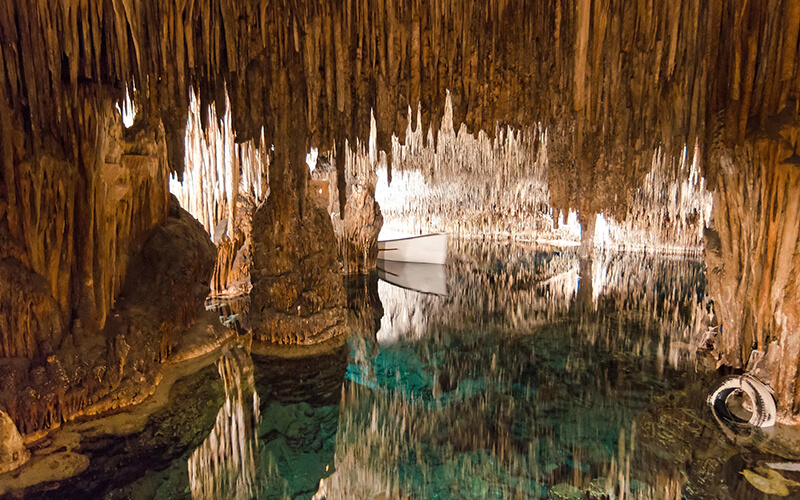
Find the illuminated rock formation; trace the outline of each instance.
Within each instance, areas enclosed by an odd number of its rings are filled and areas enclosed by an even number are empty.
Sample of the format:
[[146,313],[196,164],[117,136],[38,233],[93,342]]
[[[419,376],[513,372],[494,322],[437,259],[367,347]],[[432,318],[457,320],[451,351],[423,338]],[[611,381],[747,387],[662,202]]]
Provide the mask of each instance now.
[[30,458],[30,453],[26,448],[20,435],[16,427],[13,422],[6,413],[0,411],[0,436],[2,436],[2,440],[0,440],[0,474],[17,468],[26,462]]
[[169,215],[162,225],[156,226],[142,245],[141,251],[131,257],[126,283],[102,330],[87,329],[78,319],[57,345],[52,338],[39,344],[41,352],[29,360],[22,358],[0,360],[0,378],[5,382],[0,401],[23,434],[56,428],[63,422],[84,415],[91,415],[139,402],[148,397],[161,377],[162,363],[167,360],[174,345],[203,309],[202,304],[208,293],[208,282],[214,262],[214,250],[200,224],[178,206],[174,197],[169,204]]
[[797,422],[800,407],[800,280],[800,123],[769,120],[766,127],[743,145],[734,149],[721,149],[716,153],[719,164],[713,229],[708,232],[706,243],[706,257],[712,296],[719,300],[718,312],[723,328],[721,347],[724,363],[752,370],[775,391],[779,409],[779,419]]
[[[377,239],[383,224],[383,218],[380,207],[376,201],[377,170],[379,163],[378,157],[380,153],[376,148],[376,127],[374,117],[370,117],[370,135],[365,148],[358,139],[352,149],[347,141],[343,153],[339,155],[339,161],[344,162],[344,183],[339,183],[340,170],[315,173],[315,177],[325,177],[328,185],[319,187],[328,189],[328,207],[338,244],[339,258],[343,265],[345,273],[365,273],[375,269],[378,256]],[[344,184],[346,202],[342,210],[339,187]],[[383,163],[385,169],[385,155],[382,155]]]
[[302,219],[297,213],[281,216],[271,197],[256,212],[253,223],[253,256],[250,322],[256,339],[268,342],[284,344],[315,344],[345,333],[345,296],[337,258],[336,242],[327,211],[307,199]]

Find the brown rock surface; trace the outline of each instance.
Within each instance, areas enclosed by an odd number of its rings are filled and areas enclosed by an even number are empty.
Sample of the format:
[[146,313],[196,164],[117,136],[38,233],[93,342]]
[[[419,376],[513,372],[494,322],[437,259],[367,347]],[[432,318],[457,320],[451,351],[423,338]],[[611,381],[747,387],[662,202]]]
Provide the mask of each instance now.
[[[719,162],[715,200],[714,228],[707,233],[706,248],[710,293],[717,301],[716,309],[723,327],[720,348],[725,363],[732,366],[756,370],[755,374],[774,390],[778,402],[779,420],[792,423],[800,411],[800,283],[800,144],[800,123],[796,120],[782,121],[775,119],[742,146],[718,150],[715,160]],[[748,363],[754,351],[760,351],[764,357],[758,364]]]
[[271,196],[256,212],[253,222],[253,258],[250,320],[256,340],[282,344],[314,344],[345,333],[345,295],[336,255],[336,242],[327,211],[307,199],[304,216],[280,217]]
[[346,202],[342,211],[338,180],[339,172],[329,164],[337,162],[333,157],[320,159],[310,181],[312,195],[330,214],[334,232],[338,245],[338,255],[346,273],[353,274],[366,273],[376,268],[378,251],[377,240],[383,224],[381,209],[375,199],[377,179],[374,156],[356,145],[355,151],[348,148],[339,155],[339,161],[344,162]]
[[211,296],[236,296],[249,292],[250,286],[250,270],[252,263],[251,234],[252,220],[256,205],[253,199],[240,193],[237,199],[237,206],[235,223],[229,228],[227,219],[221,221],[214,233],[214,242],[217,246],[217,257],[211,283]]
[[54,347],[60,346],[63,329],[59,307],[50,292],[46,280],[23,265],[17,259],[0,259],[0,357],[21,357],[31,359],[39,359],[50,354]]
[[[17,358],[0,360],[0,379],[2,386],[0,401],[24,435],[56,428],[63,422],[84,415],[91,415],[139,402],[150,395],[162,376],[161,367],[182,334],[202,311],[214,260],[214,249],[201,225],[177,205],[177,201],[172,198],[168,219],[153,230],[144,243],[141,252],[132,258],[125,287],[103,330],[86,329],[78,319],[60,343],[30,360]],[[40,342],[39,347],[47,346],[48,342]]]

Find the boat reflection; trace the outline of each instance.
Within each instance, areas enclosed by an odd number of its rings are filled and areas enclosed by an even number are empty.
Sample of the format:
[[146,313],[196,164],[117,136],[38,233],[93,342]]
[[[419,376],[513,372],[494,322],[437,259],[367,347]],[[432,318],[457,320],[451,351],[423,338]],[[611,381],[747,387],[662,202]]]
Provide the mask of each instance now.
[[377,273],[379,278],[398,287],[422,293],[447,296],[447,289],[445,270],[445,266],[440,264],[405,262],[386,260],[378,260],[377,267]]

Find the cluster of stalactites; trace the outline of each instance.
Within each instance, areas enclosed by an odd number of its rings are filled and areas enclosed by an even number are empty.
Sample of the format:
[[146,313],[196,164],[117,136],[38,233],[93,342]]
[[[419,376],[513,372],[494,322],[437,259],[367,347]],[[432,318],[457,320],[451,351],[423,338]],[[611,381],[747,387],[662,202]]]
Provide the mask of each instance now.
[[[236,142],[231,120],[230,106],[226,96],[225,111],[223,115],[217,116],[215,107],[201,108],[200,101],[192,91],[185,135],[185,164],[182,181],[173,173],[170,184],[170,190],[178,199],[183,207],[202,223],[210,235],[214,236],[215,230],[222,221],[228,221],[223,233],[233,236],[237,199],[240,194],[250,197],[256,205],[263,200],[268,189],[267,182],[269,155],[266,149],[263,132],[259,141]],[[200,117],[203,112],[209,113],[205,128]]]
[[604,218],[604,225],[595,225],[594,246],[683,254],[688,253],[699,255],[702,251],[705,228],[710,227],[714,193],[706,189],[706,181],[700,174],[698,151],[690,152],[688,148],[684,148],[684,153],[677,161],[666,157],[661,149],[653,153],[651,170],[637,189],[624,219],[617,221],[610,217]]
[[[409,233],[446,232],[468,237],[487,235],[539,241],[579,243],[582,235],[578,221],[563,220],[562,211],[550,201],[553,188],[565,189],[562,179],[576,173],[561,162],[554,162],[549,154],[552,134],[541,125],[520,131],[508,127],[496,130],[493,140],[481,131],[476,136],[468,132],[463,124],[457,134],[453,129],[451,97],[447,95],[440,130],[423,129],[417,112],[417,129],[407,128],[405,145],[393,137],[394,170],[390,186],[387,170],[380,170],[377,198],[386,217],[387,230]],[[581,213],[579,219],[585,222],[599,214],[597,224],[584,224],[583,232],[591,231],[592,245],[603,248],[641,249],[684,253],[702,251],[703,231],[710,224],[712,197],[700,172],[699,150],[684,147],[680,158],[671,158],[661,147],[651,153],[649,165],[644,164],[646,175],[627,189],[622,185],[614,194],[600,193],[604,197],[631,197],[622,205],[627,207],[620,218],[608,213]],[[625,171],[625,166],[609,167],[611,171]],[[567,182],[566,190],[577,190]]]
[[[74,150],[75,109],[80,103],[78,82],[91,82],[123,96],[124,86],[135,87],[139,108],[163,116],[168,137],[178,134],[182,124],[167,123],[187,110],[191,85],[199,89],[201,102],[221,106],[224,88],[230,89],[234,126],[241,140],[257,138],[263,126],[268,144],[276,125],[275,103],[283,98],[278,75],[297,73],[299,116],[304,117],[311,142],[325,149],[348,138],[364,137],[370,108],[376,109],[379,148],[388,149],[391,132],[406,129],[405,108],[422,101],[425,124],[439,116],[441,99],[447,88],[457,97],[457,122],[492,133],[497,122],[521,125],[547,121],[570,123],[576,157],[605,156],[621,162],[662,143],[670,154],[713,134],[716,117],[723,117],[725,138],[743,135],[749,117],[759,117],[762,124],[800,96],[800,68],[797,43],[800,26],[800,5],[796,2],[732,4],[691,0],[653,5],[647,2],[568,0],[520,5],[504,0],[443,0],[422,3],[379,0],[332,2],[305,0],[288,9],[279,2],[199,1],[194,2],[99,0],[81,2],[10,0],[0,10],[0,96],[27,116],[34,151],[49,137],[55,137],[65,150]],[[180,173],[180,161],[171,166]]]
[[419,109],[416,116],[417,129],[407,128],[405,145],[395,136],[392,140],[393,171],[390,185],[387,169],[380,169],[377,198],[386,217],[387,229],[400,232],[445,232],[467,236],[484,234],[529,236],[550,230],[552,238],[563,239],[553,222],[548,183],[548,135],[541,125],[518,131],[510,127],[497,128],[493,139],[480,130],[475,137],[462,123],[457,134],[453,127],[453,108],[451,96],[447,94],[440,130],[423,129]]

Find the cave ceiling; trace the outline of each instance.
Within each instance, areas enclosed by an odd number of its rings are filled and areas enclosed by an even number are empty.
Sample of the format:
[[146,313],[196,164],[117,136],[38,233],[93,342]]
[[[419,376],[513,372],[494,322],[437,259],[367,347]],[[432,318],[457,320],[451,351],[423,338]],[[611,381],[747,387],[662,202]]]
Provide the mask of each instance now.
[[[44,149],[67,160],[81,156],[80,137],[103,99],[120,100],[128,87],[143,115],[163,121],[172,171],[182,172],[184,126],[192,86],[205,104],[224,108],[227,89],[237,141],[259,138],[262,127],[269,144],[280,143],[277,130],[288,120],[290,147],[305,150],[312,146],[325,148],[368,135],[370,110],[375,110],[379,148],[389,151],[390,135],[405,133],[409,107],[421,107],[424,128],[438,125],[448,89],[453,98],[455,123],[492,134],[498,124],[523,127],[542,122],[557,140],[552,162],[571,180],[554,193],[554,204],[592,211],[624,209],[628,196],[611,201],[601,196],[605,171],[626,168],[630,191],[644,172],[643,161],[659,146],[677,158],[685,145],[709,149],[714,143],[742,141],[749,125],[757,128],[789,106],[796,109],[800,85],[798,46],[800,2],[793,0],[756,2],[620,0],[509,1],[438,0],[429,2],[388,0],[309,1],[167,0],[9,0],[0,4],[0,96],[6,121],[15,120],[25,128],[24,145],[4,134],[2,154],[7,168],[17,147],[35,155]],[[303,186],[305,165],[274,166],[274,173],[296,187]]]

